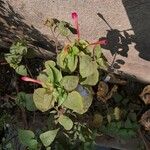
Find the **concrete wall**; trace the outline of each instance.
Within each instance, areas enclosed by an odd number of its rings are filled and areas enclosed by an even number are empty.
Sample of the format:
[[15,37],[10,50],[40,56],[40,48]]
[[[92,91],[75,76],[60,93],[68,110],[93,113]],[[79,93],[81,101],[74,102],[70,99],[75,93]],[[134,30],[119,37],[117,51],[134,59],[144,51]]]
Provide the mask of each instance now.
[[[16,14],[16,19],[18,13],[20,17],[17,25],[12,23],[11,25],[24,28],[28,28],[28,32],[32,32],[32,30],[39,32],[39,34],[46,35],[45,37],[51,38],[51,33],[48,28],[44,26],[44,21],[48,18],[57,18],[68,22],[72,22],[71,17],[71,12],[75,10],[79,13],[79,20],[81,35],[84,38],[89,40],[94,41],[100,38],[106,37],[109,41],[108,46],[104,47],[104,52],[110,63],[114,62],[114,69],[118,69],[145,81],[150,82],[150,18],[150,0],[135,0],[137,1],[129,0],[0,0],[1,1],[7,1],[13,10],[8,11],[10,8],[6,10],[13,15]],[[19,21],[24,23],[20,24],[19,25]],[[102,14],[98,16],[97,13]],[[32,37],[36,39],[38,37]]]

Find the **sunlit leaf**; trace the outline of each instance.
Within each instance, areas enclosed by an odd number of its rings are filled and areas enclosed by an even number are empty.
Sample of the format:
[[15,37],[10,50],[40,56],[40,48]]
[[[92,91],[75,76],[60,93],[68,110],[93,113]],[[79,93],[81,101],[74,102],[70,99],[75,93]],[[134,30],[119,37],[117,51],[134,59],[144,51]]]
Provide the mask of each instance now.
[[94,55],[96,58],[97,59],[101,57],[102,51],[100,45],[96,45],[94,49]]
[[101,69],[107,69],[108,67],[108,65],[106,61],[104,61],[106,60],[102,58],[98,58],[97,61],[98,64]]
[[52,108],[53,106],[54,108],[54,101],[52,93],[43,88],[39,88],[35,90],[33,96],[33,98],[36,108],[43,112],[44,112]]
[[99,73],[97,69],[96,72],[95,72],[91,75],[85,78],[86,79],[82,81],[81,84],[84,85],[89,85],[93,86],[96,85],[99,80]]
[[58,120],[59,123],[67,130],[71,130],[72,126],[73,128],[73,123],[71,119],[68,117],[64,115],[61,115]]
[[80,79],[76,76],[64,76],[62,79],[61,83],[62,87],[63,85],[64,87],[67,91],[71,91],[75,89],[77,87],[79,80]]
[[25,66],[23,65],[19,65],[15,70],[18,74],[26,76],[27,74],[27,70]]
[[45,62],[45,66],[48,70],[50,67],[55,67],[56,63],[54,61],[50,60],[49,60]]
[[60,129],[55,129],[57,130],[52,130],[44,132],[45,133],[40,134],[40,138],[44,146],[47,147],[51,145],[51,144],[54,140],[59,130]]
[[79,71],[82,77],[83,78],[87,77],[91,75],[95,72],[96,72],[97,68],[97,63],[94,61],[93,61],[91,57],[87,55],[81,55],[80,58]]
[[68,55],[67,58],[66,62],[67,60],[67,66],[70,71],[71,72],[75,71],[75,70],[77,67],[78,60],[77,56],[73,55]]
[[10,53],[15,55],[20,54],[21,55],[25,55],[27,52],[27,47],[21,42],[16,42],[18,43],[14,43],[10,48]]
[[65,62],[66,56],[69,54],[67,52],[63,50],[64,51],[60,51],[62,52],[58,54],[57,57],[57,64],[60,68],[65,69],[66,69],[66,64],[67,66],[66,60]]
[[65,105],[65,107],[70,109],[77,113],[82,114],[86,112],[90,106],[92,102],[93,97],[92,96],[90,92],[86,89],[78,88],[78,93],[77,91],[73,91],[70,93],[69,93],[67,98],[63,104],[64,107]]

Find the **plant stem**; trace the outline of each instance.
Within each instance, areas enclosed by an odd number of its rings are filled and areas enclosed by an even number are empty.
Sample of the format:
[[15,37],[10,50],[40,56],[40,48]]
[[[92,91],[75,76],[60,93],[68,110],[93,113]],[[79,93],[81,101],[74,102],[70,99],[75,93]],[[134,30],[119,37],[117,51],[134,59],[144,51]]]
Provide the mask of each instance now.
[[[55,43],[56,49],[56,54],[58,51],[58,42],[57,37],[56,37],[54,32],[51,26],[50,29],[52,33]],[[58,36],[58,35],[57,34],[57,36]]]

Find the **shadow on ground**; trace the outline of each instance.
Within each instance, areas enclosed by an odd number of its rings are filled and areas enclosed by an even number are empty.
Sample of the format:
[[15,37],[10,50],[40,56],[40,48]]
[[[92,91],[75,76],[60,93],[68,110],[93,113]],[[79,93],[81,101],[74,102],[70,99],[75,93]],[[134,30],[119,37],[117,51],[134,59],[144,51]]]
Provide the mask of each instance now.
[[10,4],[4,1],[5,0],[0,0],[0,43],[1,53],[3,49],[3,51],[7,51],[10,46],[15,40],[22,39],[26,39],[30,46],[34,48],[34,49],[41,50],[55,51],[55,45],[53,41],[48,39],[47,37],[40,33],[37,29],[32,26],[27,25],[24,21],[24,18],[20,15],[14,11]]
[[109,28],[109,30],[107,30],[107,33],[105,37],[101,37],[100,40],[106,39],[108,42],[108,44],[104,46],[101,46],[105,49],[110,51],[112,56],[113,56],[113,60],[110,65],[111,69],[120,69],[122,64],[123,66],[125,63],[125,61],[121,59],[116,59],[116,56],[119,55],[123,57],[128,57],[129,45],[129,44],[134,43],[136,43],[136,39],[135,35],[127,33],[133,30],[131,29],[130,29],[119,31],[118,29],[114,29],[105,18],[101,13],[97,13],[98,17],[106,23]]
[[[107,24],[110,29],[107,32],[107,33],[106,37],[103,37],[99,39],[105,39],[105,38],[109,41],[108,45],[103,47],[104,48],[110,51],[114,59],[111,65],[114,69],[119,69],[125,62],[122,60],[116,60],[116,56],[119,55],[123,56],[124,57],[128,57],[129,45],[129,44],[133,43],[135,44],[135,48],[139,53],[139,57],[147,61],[150,61],[150,1],[148,0],[135,0],[137,1],[129,0],[122,0],[123,5],[125,9],[130,22],[132,27],[132,29],[129,29],[122,31],[117,30],[119,29],[113,29],[109,23],[107,21],[102,14],[98,13],[97,15]],[[132,30],[134,33],[134,35],[130,35],[128,31],[129,31]]]
[[150,1],[148,0],[135,0],[137,1],[129,0],[122,0],[122,2],[126,11],[127,14],[132,27],[135,34],[136,40],[136,44],[135,49],[138,50],[139,54],[139,58],[140,57],[143,59],[150,61]]

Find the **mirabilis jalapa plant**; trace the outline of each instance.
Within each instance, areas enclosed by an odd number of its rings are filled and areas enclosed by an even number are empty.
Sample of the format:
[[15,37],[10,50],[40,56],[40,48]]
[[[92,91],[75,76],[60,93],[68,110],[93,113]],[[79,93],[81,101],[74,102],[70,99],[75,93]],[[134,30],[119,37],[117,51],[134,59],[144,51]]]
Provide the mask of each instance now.
[[[107,44],[107,40],[98,41],[93,43],[80,39],[80,36],[78,20],[78,15],[76,12],[72,12],[72,18],[74,22],[75,28],[77,32],[77,37],[74,41],[67,44],[61,51],[57,56],[56,62],[49,60],[45,62],[45,69],[41,72],[37,78],[37,80],[24,76],[22,80],[39,84],[43,87],[34,90],[33,96],[33,100],[37,109],[44,112],[56,109],[58,113],[57,122],[58,123],[63,126],[65,130],[71,130],[73,127],[73,121],[65,114],[68,109],[78,114],[82,114],[86,112],[89,108],[92,103],[93,97],[92,86],[96,85],[100,79],[100,69],[107,69],[107,63],[105,58],[102,53],[101,46]],[[45,147],[49,146],[54,139],[58,131],[58,129],[52,130],[41,134],[40,138],[43,143]],[[46,137],[51,134],[55,135],[52,140],[47,143],[44,141]]]

